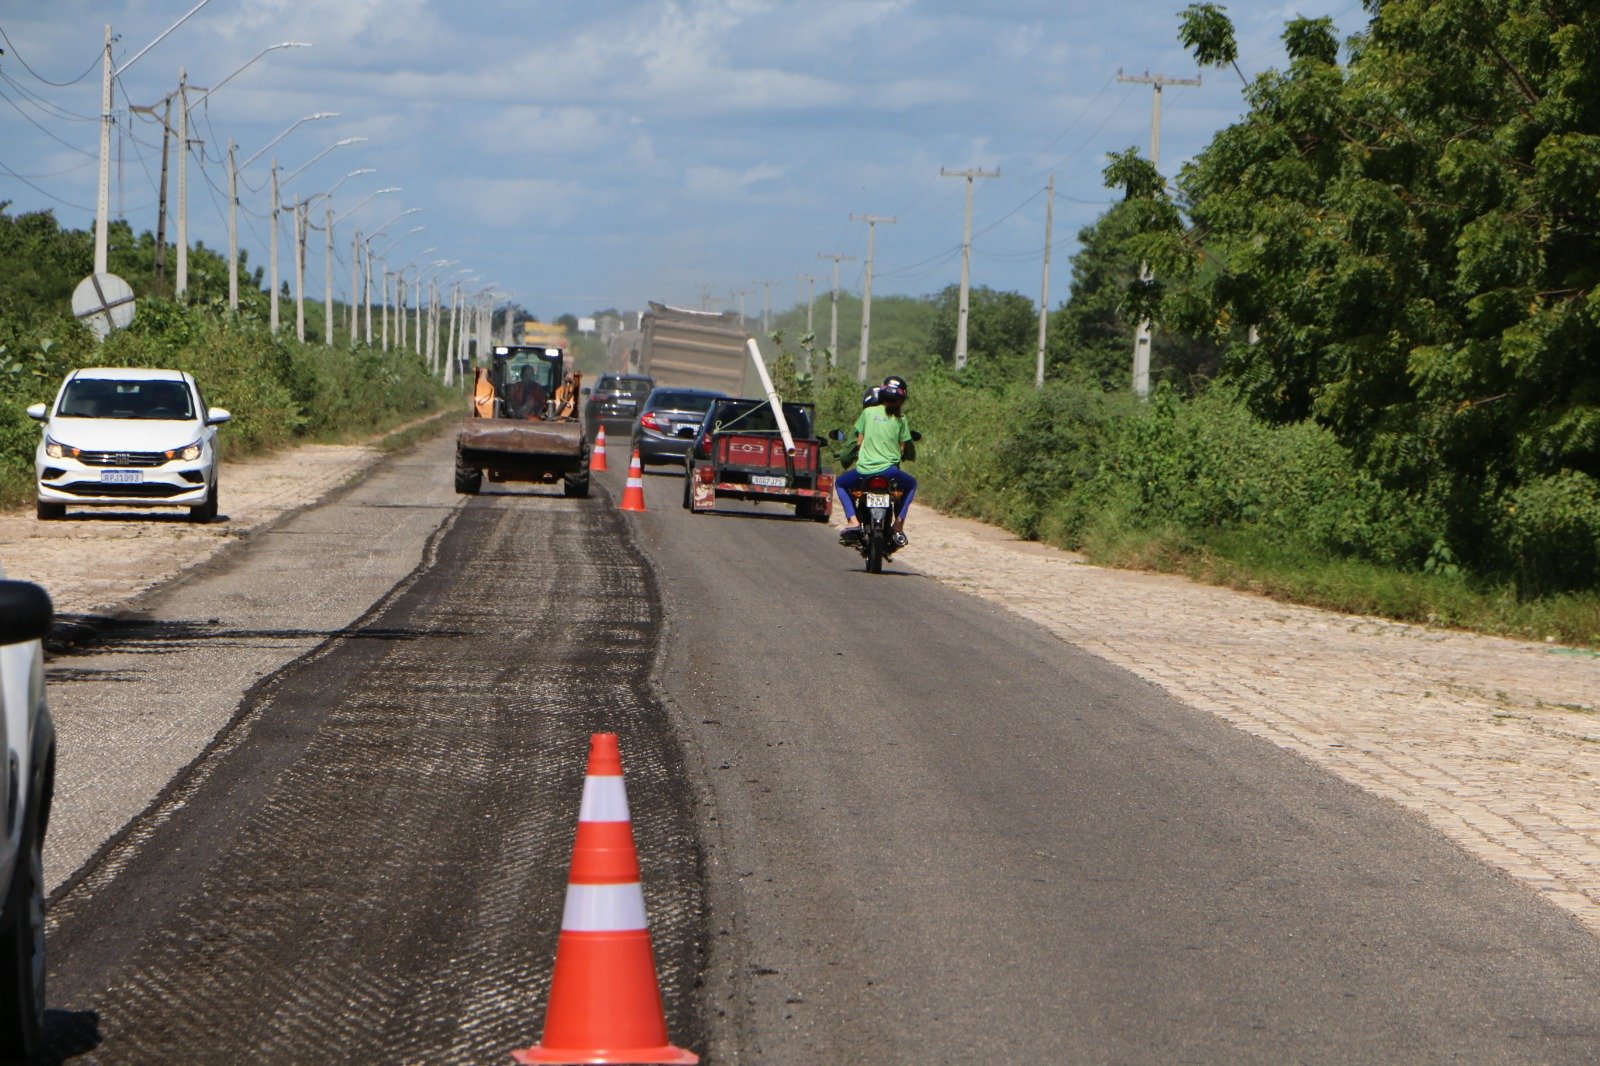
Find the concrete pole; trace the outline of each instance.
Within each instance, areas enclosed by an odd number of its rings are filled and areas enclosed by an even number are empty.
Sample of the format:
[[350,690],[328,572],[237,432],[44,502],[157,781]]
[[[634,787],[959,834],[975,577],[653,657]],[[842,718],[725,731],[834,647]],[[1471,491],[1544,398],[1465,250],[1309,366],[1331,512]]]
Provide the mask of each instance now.
[[[171,153],[170,146],[172,130],[171,123],[171,93],[164,100],[162,115],[163,134],[162,139],[162,153],[158,194],[158,213],[154,262],[154,272],[157,279],[164,279],[166,275],[169,161]],[[154,114],[152,107],[147,113]]]
[[964,224],[962,248],[962,263],[958,311],[957,331],[954,358],[955,368],[959,370],[965,367],[967,360],[971,234],[974,182],[975,178],[998,178],[1001,170],[986,171],[980,168],[961,170],[940,169],[941,176],[964,178],[966,183]]
[[237,210],[238,206],[236,148],[234,141],[230,137],[228,151],[229,242],[229,310],[237,312],[239,304],[238,281],[238,255]]
[[178,124],[177,139],[178,161],[178,203],[176,235],[177,257],[175,294],[181,299],[186,295],[188,280],[187,197],[188,190],[187,173],[188,122],[186,70],[180,68],[178,95]]
[[304,344],[305,338],[305,304],[304,300],[306,248],[308,221],[306,204],[302,201],[296,203],[293,209],[295,240],[295,289],[296,311],[296,332],[297,340]]
[[422,280],[422,270],[420,266],[414,281],[415,323],[415,352],[419,357],[423,355],[424,315]]
[[395,291],[396,351],[405,348],[406,338],[406,289],[404,279],[404,268],[395,273]]
[[380,260],[380,275],[381,287],[380,308],[381,330],[381,346],[386,353],[389,349],[389,310],[390,280],[392,275],[387,269],[386,260]]
[[271,202],[270,223],[270,331],[275,334],[278,330],[280,318],[279,309],[278,227],[279,207],[278,167],[275,156],[271,165],[270,188]]
[[365,343],[370,347],[373,342],[372,310],[371,301],[372,257],[369,238],[362,244],[363,266],[363,281],[364,329]]
[[351,347],[357,343],[359,322],[360,269],[362,240],[360,230],[356,229],[353,235],[350,293],[347,310],[347,325]]
[[456,348],[458,340],[458,306],[460,298],[460,288],[458,284],[453,287],[451,294],[449,330],[445,353],[444,368],[444,383],[448,386],[453,384],[456,359]]
[[858,382],[865,384],[868,372],[872,281],[875,250],[875,225],[879,222],[895,224],[896,216],[875,216],[871,215],[859,216],[851,214],[852,220],[859,220],[867,222],[869,227],[868,248],[865,262],[864,289],[859,357],[858,362]]
[[1047,323],[1049,303],[1049,281],[1053,219],[1053,203],[1055,174],[1051,173],[1047,189],[1047,204],[1043,259],[1043,274],[1040,307],[1035,382],[1036,388],[1042,388],[1044,382]]
[[112,74],[113,70],[112,49],[112,27],[106,23],[104,33],[97,205],[93,271],[97,274],[108,273],[108,244],[110,131],[112,120]]
[[324,282],[324,338],[325,346],[331,347],[333,343],[334,320],[333,315],[333,284],[332,279],[333,261],[333,232],[334,226],[333,211],[330,198],[325,205],[325,259]]
[[838,306],[840,279],[840,261],[854,261],[855,257],[832,253],[818,253],[818,259],[827,259],[833,261],[833,269],[831,299],[831,316],[830,337],[828,357],[830,369],[835,368],[837,364],[838,340]]

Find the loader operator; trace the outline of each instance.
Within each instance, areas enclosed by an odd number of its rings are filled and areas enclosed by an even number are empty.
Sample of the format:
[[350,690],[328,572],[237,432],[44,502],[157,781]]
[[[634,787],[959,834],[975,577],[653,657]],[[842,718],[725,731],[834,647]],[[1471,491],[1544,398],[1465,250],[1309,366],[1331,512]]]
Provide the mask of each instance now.
[[847,524],[840,534],[842,542],[851,543],[861,536],[861,528],[851,496],[851,491],[863,478],[879,475],[889,478],[904,495],[893,525],[896,547],[904,547],[907,541],[904,531],[904,523],[916,491],[916,478],[900,469],[899,464],[912,437],[910,429],[902,412],[908,389],[901,379],[890,379],[876,390],[878,402],[863,409],[853,428],[858,452],[854,468],[841,475],[835,482],[836,491],[842,504]]

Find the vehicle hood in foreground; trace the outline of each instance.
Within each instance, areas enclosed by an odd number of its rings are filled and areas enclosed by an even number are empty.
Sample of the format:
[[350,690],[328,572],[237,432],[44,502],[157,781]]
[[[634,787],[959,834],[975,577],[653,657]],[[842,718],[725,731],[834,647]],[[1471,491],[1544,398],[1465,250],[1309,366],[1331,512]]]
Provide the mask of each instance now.
[[64,445],[91,451],[159,452],[185,447],[200,438],[204,424],[199,420],[160,420],[89,418],[58,418],[47,422],[46,434],[52,439]]

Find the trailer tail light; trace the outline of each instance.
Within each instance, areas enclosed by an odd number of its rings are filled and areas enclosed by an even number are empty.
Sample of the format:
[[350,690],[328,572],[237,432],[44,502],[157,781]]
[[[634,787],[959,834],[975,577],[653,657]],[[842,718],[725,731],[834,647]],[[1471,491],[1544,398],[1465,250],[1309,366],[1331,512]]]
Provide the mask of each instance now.
[[711,454],[711,440],[709,435],[701,438],[698,444],[698,454],[703,457],[710,458]]
[[714,470],[709,466],[699,466],[695,468],[695,474],[698,481],[708,484],[713,483],[714,479]]
[[825,494],[831,494],[834,488],[834,477],[830,474],[819,474],[816,481],[816,486],[817,490]]
[[666,428],[660,421],[654,413],[647,413],[641,416],[640,422],[641,426],[656,432],[665,432]]
[[866,489],[873,491],[882,491],[890,488],[890,480],[880,475],[875,475],[868,478],[866,482]]

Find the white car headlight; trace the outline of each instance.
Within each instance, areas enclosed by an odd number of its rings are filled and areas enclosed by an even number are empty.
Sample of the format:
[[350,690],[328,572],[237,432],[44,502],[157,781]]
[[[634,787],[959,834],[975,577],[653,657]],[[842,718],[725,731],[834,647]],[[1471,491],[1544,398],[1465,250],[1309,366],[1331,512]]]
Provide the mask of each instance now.
[[190,461],[200,458],[202,450],[201,442],[196,441],[181,448],[169,450],[163,453],[168,462],[175,459]]
[[78,457],[81,453],[81,449],[63,444],[47,436],[45,450],[48,457],[53,458]]

